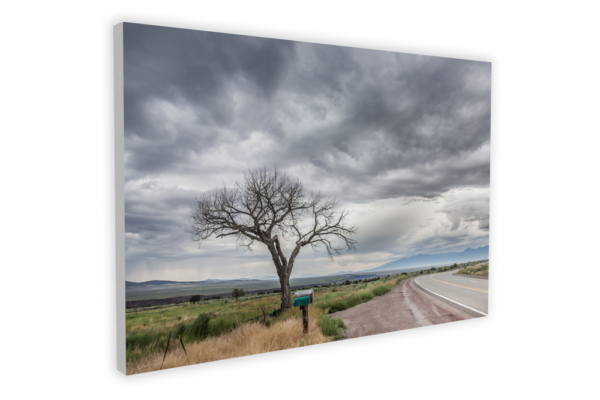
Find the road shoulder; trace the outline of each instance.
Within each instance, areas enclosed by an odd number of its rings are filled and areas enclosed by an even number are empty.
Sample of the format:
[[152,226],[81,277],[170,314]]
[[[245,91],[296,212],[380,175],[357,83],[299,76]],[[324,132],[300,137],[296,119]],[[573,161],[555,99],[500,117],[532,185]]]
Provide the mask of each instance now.
[[474,318],[473,316],[433,296],[418,288],[414,283],[414,278],[403,281],[391,291],[384,295],[350,309],[330,314],[330,318],[342,318],[348,329],[345,334],[349,338],[353,338],[414,328]]

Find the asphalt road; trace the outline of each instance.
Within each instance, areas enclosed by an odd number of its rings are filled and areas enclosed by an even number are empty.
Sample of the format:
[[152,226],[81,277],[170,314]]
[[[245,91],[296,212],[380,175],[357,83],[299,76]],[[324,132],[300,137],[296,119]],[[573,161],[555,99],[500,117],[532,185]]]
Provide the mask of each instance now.
[[416,278],[416,283],[425,288],[437,294],[486,314],[488,313],[488,280],[452,275],[458,271],[449,271],[443,273],[420,276]]

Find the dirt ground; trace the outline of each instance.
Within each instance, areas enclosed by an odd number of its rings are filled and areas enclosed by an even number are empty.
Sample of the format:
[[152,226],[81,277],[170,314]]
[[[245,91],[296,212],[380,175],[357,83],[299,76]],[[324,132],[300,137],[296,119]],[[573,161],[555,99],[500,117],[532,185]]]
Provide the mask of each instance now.
[[421,290],[414,285],[414,278],[402,282],[391,291],[384,295],[350,309],[331,314],[331,318],[342,318],[348,329],[345,334],[349,338],[359,337],[449,322],[474,318],[473,317],[434,297]]

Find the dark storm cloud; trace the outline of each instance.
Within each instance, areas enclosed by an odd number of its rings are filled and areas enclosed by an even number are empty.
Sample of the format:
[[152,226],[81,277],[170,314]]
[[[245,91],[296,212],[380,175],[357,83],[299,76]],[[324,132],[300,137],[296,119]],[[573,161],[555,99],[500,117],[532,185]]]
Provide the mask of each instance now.
[[[126,195],[126,227],[131,255],[170,253],[174,257],[190,243],[187,230],[190,202],[208,187],[199,187],[210,182],[217,186],[240,178],[244,169],[273,165],[299,176],[308,189],[320,189],[346,203],[365,204],[378,200],[403,197],[435,199],[455,188],[489,187],[490,100],[491,65],[487,63],[197,31],[132,24],[124,24]],[[487,230],[489,218],[476,200],[478,209],[469,211],[470,204],[449,204],[442,211],[451,220],[478,221],[481,230]],[[393,239],[369,241],[368,249],[388,245]]]
[[[345,179],[356,189],[356,183],[367,186],[372,195],[364,200],[376,198],[409,195],[431,197],[458,185],[485,185],[489,183],[489,157],[474,165],[465,166],[459,161],[490,141],[490,71],[489,64],[409,55],[393,55],[373,51],[348,49],[357,60],[373,60],[381,57],[381,64],[364,68],[365,83],[349,91],[340,121],[325,132],[320,131],[293,143],[290,147],[324,172]],[[383,176],[389,171],[403,168],[420,173],[408,178],[392,180],[379,189],[374,178]],[[444,165],[440,168],[426,168],[454,160],[453,165]],[[346,162],[348,158],[359,162],[354,169]],[[471,87],[473,80],[481,80],[483,85]]]
[[[132,155],[128,167],[136,171],[161,172],[184,162],[191,155],[209,151],[227,140],[233,141],[247,138],[252,131],[259,131],[283,141],[275,152],[264,154],[264,162],[272,161],[288,165],[308,161],[320,170],[351,181],[369,183],[373,178],[399,168],[413,168],[452,158],[460,158],[489,142],[490,106],[490,65],[486,63],[346,48],[196,31],[127,24],[125,29],[126,115],[126,134],[139,136],[147,141],[131,142]],[[421,188],[409,180],[404,183],[413,195],[431,196],[457,184],[457,175],[443,168],[436,185],[430,182]],[[152,108],[152,101],[169,103],[173,108],[190,112],[188,123],[164,122],[165,115]],[[487,184],[490,171],[481,170],[479,164],[470,171],[460,171],[459,181],[467,176],[468,184]],[[296,128],[309,119],[325,122],[320,126],[307,128],[299,135],[287,135],[286,128]],[[251,98],[252,105],[243,108],[236,99],[239,92]],[[387,194],[382,190],[374,197],[406,194],[400,188]],[[232,135],[226,139],[219,136],[224,129],[233,129]],[[324,119],[332,112],[338,113],[338,120],[329,122]],[[359,163],[352,169],[343,160],[348,157]],[[298,110],[305,111],[308,115],[298,115]]]
[[[147,149],[136,149],[130,167],[136,170],[163,171],[189,152],[203,152],[218,143],[218,128],[230,126],[235,118],[235,105],[234,92],[240,88],[250,93],[260,102],[269,102],[294,60],[294,42],[262,39],[251,37],[132,24],[126,24],[124,31],[125,89],[125,131],[127,137],[137,136],[152,142],[146,143]],[[163,116],[152,110],[152,102],[164,101],[176,107],[191,108],[197,129],[190,131],[185,125],[167,126],[160,120]],[[240,132],[241,137],[249,132]],[[166,144],[157,148],[156,144]]]

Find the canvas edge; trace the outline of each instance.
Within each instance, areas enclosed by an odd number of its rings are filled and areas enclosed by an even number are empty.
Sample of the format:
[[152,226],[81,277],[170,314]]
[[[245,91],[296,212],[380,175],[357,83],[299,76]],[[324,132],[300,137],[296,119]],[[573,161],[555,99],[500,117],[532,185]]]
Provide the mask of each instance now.
[[124,70],[123,47],[123,23],[113,26],[113,51],[114,73],[114,122],[115,144],[115,202],[116,254],[116,283],[117,351],[117,369],[126,375],[126,341],[125,308],[125,249],[124,199]]

